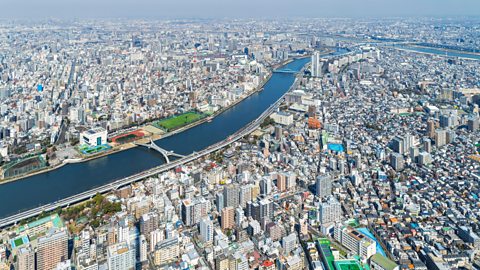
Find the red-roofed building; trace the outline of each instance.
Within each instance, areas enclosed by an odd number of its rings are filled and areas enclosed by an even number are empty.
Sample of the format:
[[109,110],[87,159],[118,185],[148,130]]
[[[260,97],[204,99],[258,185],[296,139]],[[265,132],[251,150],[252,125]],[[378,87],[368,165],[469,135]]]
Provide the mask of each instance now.
[[274,270],[276,269],[275,264],[275,263],[269,260],[267,260],[263,262],[260,269],[263,270]]

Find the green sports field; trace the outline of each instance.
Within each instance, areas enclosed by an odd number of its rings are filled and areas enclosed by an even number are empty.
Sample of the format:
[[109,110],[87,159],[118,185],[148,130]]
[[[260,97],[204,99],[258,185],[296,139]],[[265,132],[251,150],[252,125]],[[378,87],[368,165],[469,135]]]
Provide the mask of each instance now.
[[168,131],[181,127],[196,121],[204,117],[204,116],[205,115],[194,112],[188,112],[183,114],[155,122],[153,125],[158,128],[161,128]]

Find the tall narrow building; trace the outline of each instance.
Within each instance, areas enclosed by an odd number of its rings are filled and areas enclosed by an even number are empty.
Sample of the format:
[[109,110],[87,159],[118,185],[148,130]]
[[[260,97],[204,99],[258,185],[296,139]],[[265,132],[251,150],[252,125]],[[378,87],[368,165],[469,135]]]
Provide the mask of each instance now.
[[317,51],[315,51],[311,58],[311,75],[314,77],[320,77],[321,75],[322,70],[320,53]]

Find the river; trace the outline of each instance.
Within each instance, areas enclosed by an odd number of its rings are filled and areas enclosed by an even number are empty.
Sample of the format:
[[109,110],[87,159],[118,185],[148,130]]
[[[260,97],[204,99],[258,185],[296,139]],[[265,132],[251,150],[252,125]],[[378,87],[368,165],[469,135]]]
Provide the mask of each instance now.
[[[0,219],[17,213],[54,202],[134,174],[163,164],[164,160],[160,153],[141,147],[137,147],[96,159],[80,163],[66,165],[58,169],[35,175],[12,182],[0,185]],[[220,114],[211,121],[196,126],[174,135],[155,141],[159,146],[167,150],[172,150],[177,153],[187,155],[195,151],[199,151],[226,138],[248,124],[262,114],[268,107],[279,99],[291,86],[295,80],[295,74],[289,73],[274,73],[265,85],[263,90],[248,97],[236,105]],[[309,57],[295,60],[281,68],[299,71],[310,61]]]
[[417,52],[421,53],[438,55],[453,58],[462,58],[476,60],[480,60],[480,56],[479,54],[475,54],[457,51],[449,51],[436,48],[424,47],[415,46],[407,45],[395,45],[393,47],[409,51]]

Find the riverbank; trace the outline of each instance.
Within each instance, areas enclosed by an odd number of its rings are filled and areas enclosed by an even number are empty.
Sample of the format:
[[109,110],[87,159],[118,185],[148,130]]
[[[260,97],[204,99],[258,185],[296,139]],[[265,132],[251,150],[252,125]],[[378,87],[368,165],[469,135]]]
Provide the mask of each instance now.
[[[180,133],[209,121],[243,101],[247,98],[262,91],[265,85],[271,78],[275,69],[288,64],[298,58],[290,58],[280,63],[269,67],[268,75],[262,82],[262,83],[253,90],[233,102],[226,107],[220,109],[208,117],[203,118],[184,126],[166,133],[159,135],[154,134],[148,137],[145,137],[138,140],[117,146],[115,146],[110,150],[78,159],[65,160],[62,162],[55,165],[14,177],[0,180],[0,185],[6,184],[33,176],[53,171],[61,168],[69,164],[81,163],[90,161],[137,147],[135,143],[143,140],[150,139],[154,140],[154,141],[170,137],[171,136]],[[150,124],[138,128],[140,129]]]

